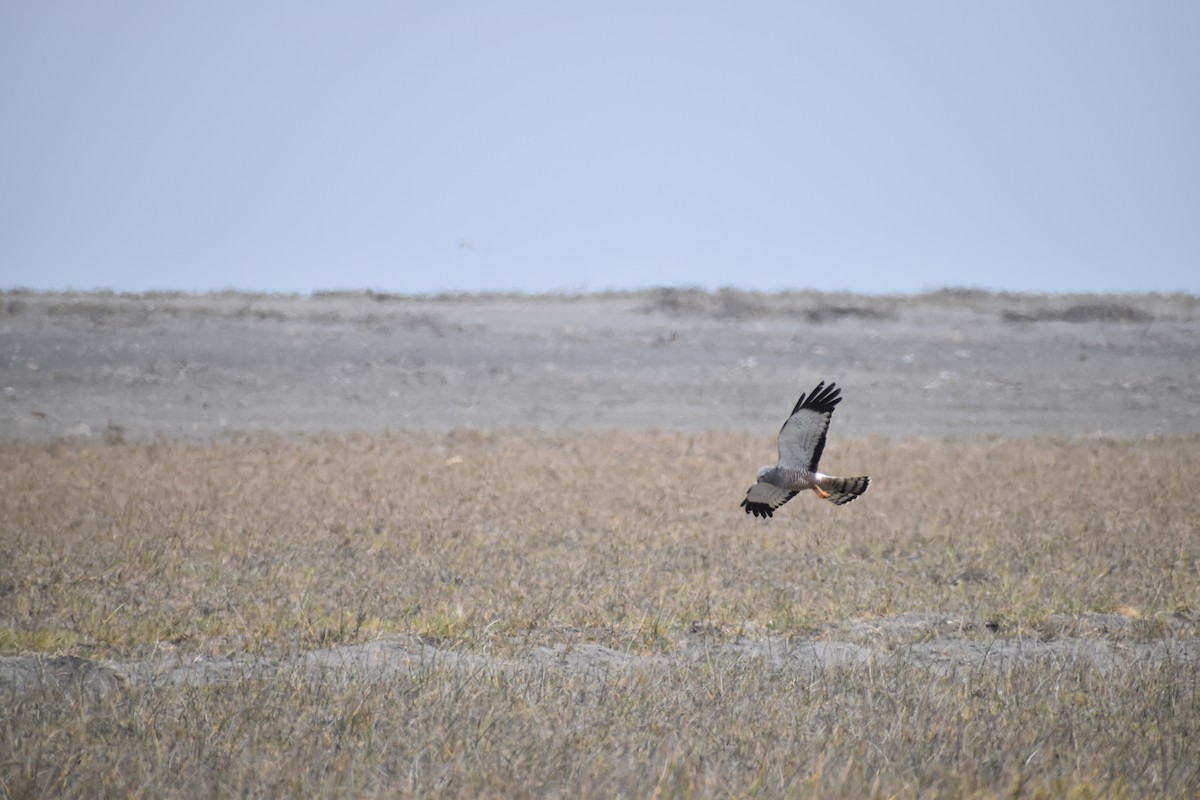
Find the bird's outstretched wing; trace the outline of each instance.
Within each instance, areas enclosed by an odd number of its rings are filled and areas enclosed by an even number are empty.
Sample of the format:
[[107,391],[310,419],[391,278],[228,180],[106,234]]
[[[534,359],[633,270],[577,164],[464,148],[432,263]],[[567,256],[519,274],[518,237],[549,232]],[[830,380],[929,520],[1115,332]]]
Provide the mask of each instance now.
[[841,400],[840,391],[833,382],[826,387],[822,380],[808,395],[801,395],[792,412],[781,428],[778,439],[779,461],[780,466],[800,467],[811,471],[816,470],[825,445],[826,435],[834,409]]
[[758,517],[772,517],[775,510],[787,502],[797,494],[796,490],[780,488],[768,483],[759,482],[751,486],[741,505],[748,513]]

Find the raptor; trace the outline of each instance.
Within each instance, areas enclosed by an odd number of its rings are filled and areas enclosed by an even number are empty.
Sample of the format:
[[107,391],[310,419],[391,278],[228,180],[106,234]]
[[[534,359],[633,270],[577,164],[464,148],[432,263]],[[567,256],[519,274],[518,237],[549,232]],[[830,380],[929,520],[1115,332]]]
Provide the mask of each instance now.
[[808,395],[802,394],[781,429],[778,438],[778,464],[763,466],[758,470],[756,483],[750,487],[741,506],[756,517],[772,517],[776,510],[802,491],[812,490],[820,497],[839,505],[849,503],[867,490],[870,480],[867,476],[842,478],[826,475],[817,470],[825,445],[827,432],[834,409],[841,402],[840,391],[833,382],[826,386],[822,380]]

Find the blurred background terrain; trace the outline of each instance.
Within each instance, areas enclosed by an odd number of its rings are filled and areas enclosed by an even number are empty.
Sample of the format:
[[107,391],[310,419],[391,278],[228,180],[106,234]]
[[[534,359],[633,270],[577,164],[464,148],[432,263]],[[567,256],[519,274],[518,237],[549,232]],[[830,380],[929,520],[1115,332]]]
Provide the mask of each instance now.
[[206,295],[6,292],[0,296],[0,435],[30,440],[62,436],[201,439],[261,431],[285,433],[532,427],[544,429],[745,430],[772,437],[798,395],[822,380],[839,382],[846,396],[833,425],[838,437],[1085,436],[1136,437],[1200,432],[1200,299],[1184,295],[1021,295],[960,290],[891,297],[793,292],[771,294],[669,288],[584,295],[443,295],[414,297],[371,292],[328,292],[303,297],[225,292]]

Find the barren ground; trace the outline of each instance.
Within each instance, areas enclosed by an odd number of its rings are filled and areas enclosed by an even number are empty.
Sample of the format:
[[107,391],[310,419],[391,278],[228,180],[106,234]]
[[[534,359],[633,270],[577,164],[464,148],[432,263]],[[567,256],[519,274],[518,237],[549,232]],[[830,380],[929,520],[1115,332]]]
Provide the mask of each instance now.
[[456,296],[426,299],[362,293],[291,297],[247,295],[155,296],[8,294],[0,296],[0,436],[35,440],[77,434],[207,439],[232,433],[530,428],[551,429],[730,430],[771,431],[798,394],[822,379],[835,380],[846,390],[835,428],[840,437],[1173,435],[1200,432],[1200,299],[1183,296],[1042,297],[947,291],[902,299],[796,293],[771,295],[663,289],[638,293],[571,297]]

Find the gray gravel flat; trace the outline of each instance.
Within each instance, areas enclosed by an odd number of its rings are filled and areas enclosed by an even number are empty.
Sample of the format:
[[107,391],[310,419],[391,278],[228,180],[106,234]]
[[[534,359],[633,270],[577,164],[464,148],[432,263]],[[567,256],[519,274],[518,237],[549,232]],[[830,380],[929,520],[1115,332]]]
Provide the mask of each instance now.
[[839,409],[839,436],[909,437],[1054,435],[1135,437],[1200,433],[1200,299],[1184,296],[1024,296],[950,290],[912,297],[648,290],[636,293],[571,297],[475,296],[415,297],[339,292],[317,296],[44,294],[10,291],[0,296],[0,437],[38,440],[71,435],[203,440],[241,433],[531,427],[565,429],[749,430],[771,435],[798,394],[823,379],[841,383],[846,400]]

